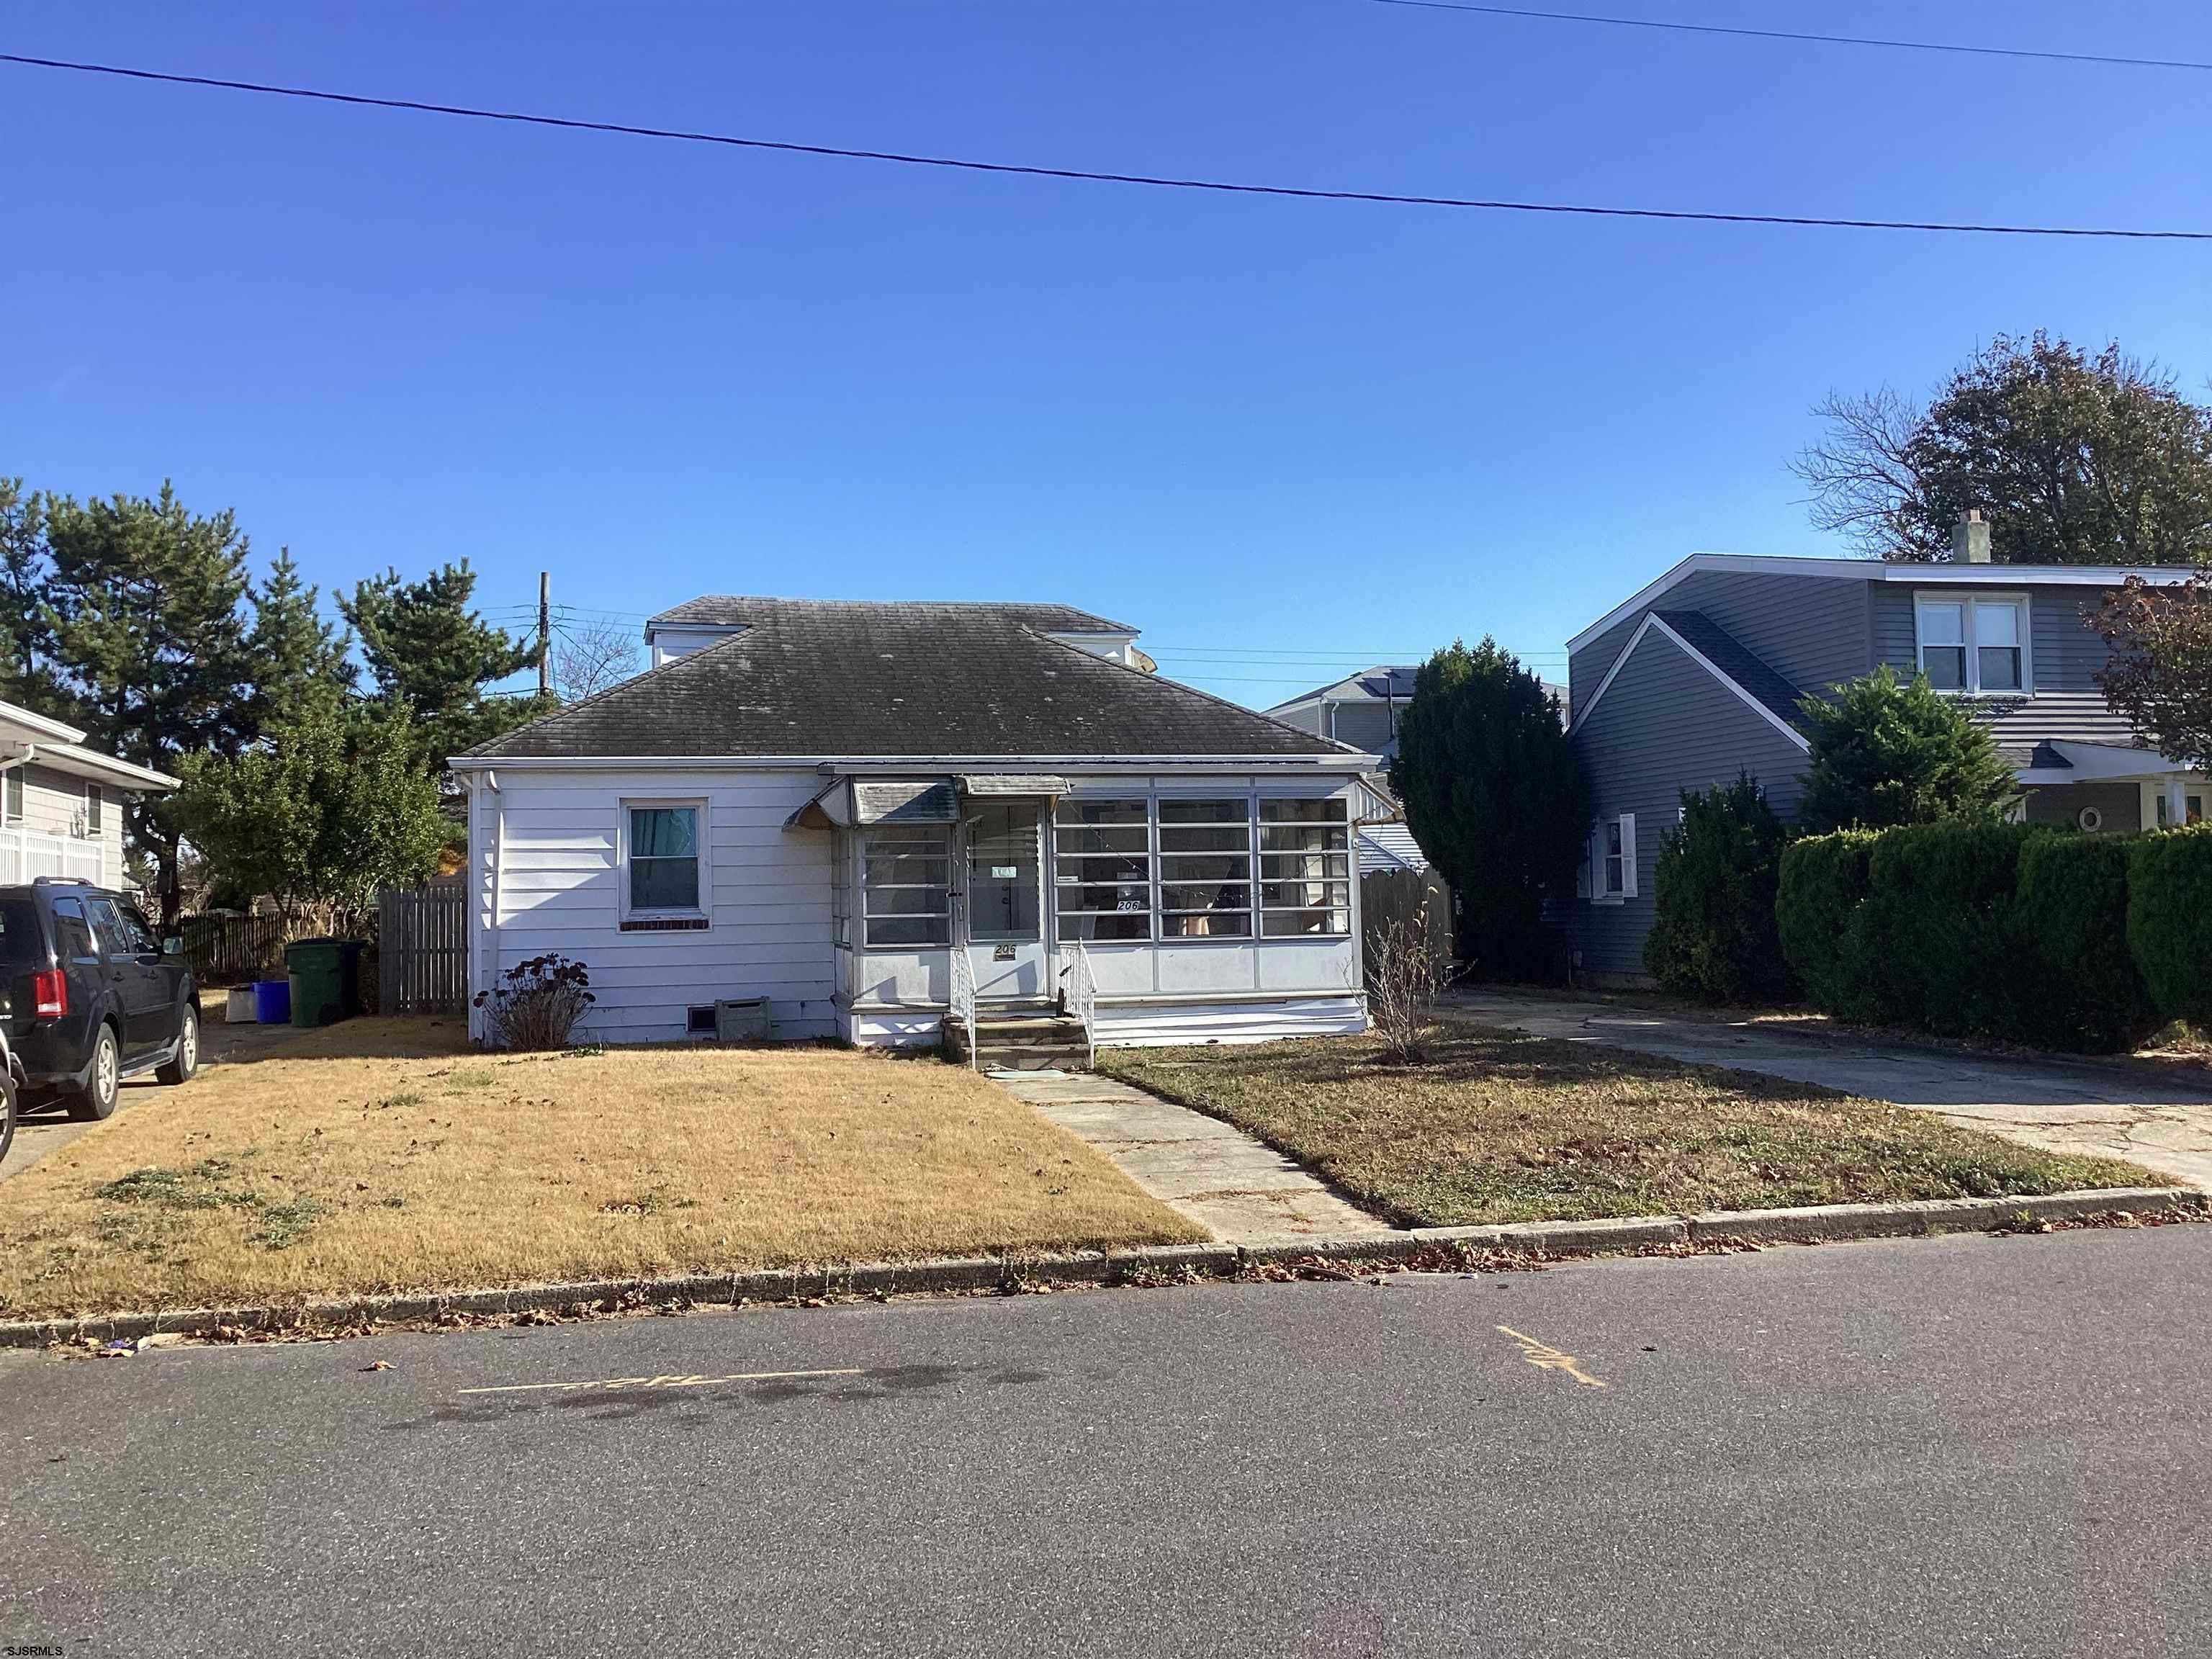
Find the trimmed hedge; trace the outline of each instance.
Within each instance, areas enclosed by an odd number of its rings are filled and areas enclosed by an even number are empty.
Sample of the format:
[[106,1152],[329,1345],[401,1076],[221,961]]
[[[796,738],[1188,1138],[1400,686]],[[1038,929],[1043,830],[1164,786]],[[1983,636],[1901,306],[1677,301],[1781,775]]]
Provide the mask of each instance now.
[[1863,970],[1851,938],[1852,922],[1868,892],[1869,857],[1878,836],[1874,831],[1846,830],[1795,841],[1784,850],[1780,865],[1777,905],[1778,928],[1784,956],[1814,1005],[1840,1018],[1870,1020],[1880,1017],[1877,1011],[1860,1000]]
[[2158,1018],[2212,1022],[2212,827],[2126,837],[2087,836],[2051,828],[1955,821],[1801,839],[1783,855],[1777,917],[1784,952],[1815,1006],[1841,1018],[2095,1052],[2120,1048]]
[[1852,925],[1850,963],[1870,985],[1881,1019],[1948,1036],[2027,1036],[2028,1012],[2023,1005],[2033,985],[2034,951],[2015,903],[2020,854],[2028,838],[2045,832],[2024,825],[1954,819],[1880,832],[1869,855],[1869,894]]
[[2038,963],[2033,1032],[2057,1046],[2106,1052],[2127,1046],[2132,1035],[2149,1024],[2154,1007],[2131,956],[2128,934],[2131,838],[2063,834],[2038,835],[2023,847],[2020,854],[2018,894],[2021,920],[2035,943]]
[[2185,1019],[2197,1025],[2212,1025],[2212,824],[2196,824],[2136,837],[2130,849],[2126,919],[2130,951],[2160,1016],[2166,1019]]

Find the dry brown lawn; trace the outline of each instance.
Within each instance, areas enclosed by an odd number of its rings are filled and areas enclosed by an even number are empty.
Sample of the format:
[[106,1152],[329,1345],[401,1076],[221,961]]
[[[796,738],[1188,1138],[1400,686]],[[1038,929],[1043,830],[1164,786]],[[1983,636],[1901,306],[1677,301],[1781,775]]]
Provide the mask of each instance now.
[[452,1024],[380,1019],[353,1021],[205,1072],[191,1085],[135,1100],[114,1117],[0,1186],[0,1317],[297,1300],[332,1296],[915,1256],[1183,1242],[1203,1235],[1129,1182],[1106,1158],[983,1079],[939,1062],[830,1049],[629,1048],[547,1056],[495,1056],[470,1048]]
[[1454,1225],[1975,1196],[2037,1194],[2081,1188],[2172,1185],[2167,1178],[2119,1161],[2051,1153],[1948,1123],[1932,1114],[1765,1077],[1455,1023],[1433,1031],[1422,1064],[1390,1066],[1375,1038],[1334,1038],[1239,1048],[1127,1049],[1102,1053],[1099,1069],[1234,1124],[1328,1176],[1352,1197],[1404,1224]]

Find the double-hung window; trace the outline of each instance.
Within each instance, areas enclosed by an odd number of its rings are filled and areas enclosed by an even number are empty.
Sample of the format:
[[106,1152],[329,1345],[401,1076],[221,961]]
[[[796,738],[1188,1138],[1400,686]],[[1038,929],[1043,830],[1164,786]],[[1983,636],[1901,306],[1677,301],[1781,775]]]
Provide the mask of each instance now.
[[9,825],[21,825],[25,817],[25,769],[20,764],[8,769],[4,775],[4,791],[0,793],[0,811],[4,811],[4,821]]
[[951,939],[951,836],[949,829],[930,826],[872,829],[863,836],[861,852],[865,946],[877,950],[948,945]]
[[1952,597],[1923,593],[1915,597],[1918,667],[1936,690],[1973,694],[2017,694],[2028,690],[2028,605],[2024,597]]
[[623,806],[623,876],[625,924],[640,925],[704,924],[703,803],[695,802],[624,802]]
[[1350,859],[1347,805],[1342,798],[1323,799],[1262,799],[1259,811],[1260,905],[1263,936],[1345,935],[1350,932]]
[[1146,940],[1152,937],[1152,884],[1150,812],[1146,799],[1060,800],[1054,809],[1054,887],[1060,939],[1089,941]]
[[1249,937],[1252,934],[1252,830],[1250,801],[1241,798],[1213,799],[1161,799],[1158,803],[1158,906],[1163,939]]
[[88,838],[98,839],[103,835],[104,811],[104,795],[100,785],[89,783],[85,787],[85,833]]
[[1638,896],[1636,824],[1634,814],[1624,814],[1601,821],[1593,835],[1590,848],[1590,897],[1597,902],[1618,902]]

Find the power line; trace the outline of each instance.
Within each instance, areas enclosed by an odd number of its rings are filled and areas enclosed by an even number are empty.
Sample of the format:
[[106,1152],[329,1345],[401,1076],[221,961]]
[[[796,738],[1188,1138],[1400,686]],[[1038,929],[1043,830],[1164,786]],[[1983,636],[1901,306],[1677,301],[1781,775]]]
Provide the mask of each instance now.
[[1,52],[0,63],[170,84],[257,94],[362,107],[422,112],[575,131],[672,140],[747,149],[877,161],[985,173],[1126,185],[1224,194],[1541,215],[1658,221],[2081,239],[2212,242],[2212,231],[2176,230],[1836,217],[1806,215],[1745,213],[1452,197],[1283,185],[1042,166],[799,143],[344,93]]
[[2212,61],[2186,60],[1781,30],[1473,3],[1460,0],[1371,0],[1375,3],[1415,9],[1538,21],[1569,22],[1763,40],[2129,67],[2201,71],[2212,70]]

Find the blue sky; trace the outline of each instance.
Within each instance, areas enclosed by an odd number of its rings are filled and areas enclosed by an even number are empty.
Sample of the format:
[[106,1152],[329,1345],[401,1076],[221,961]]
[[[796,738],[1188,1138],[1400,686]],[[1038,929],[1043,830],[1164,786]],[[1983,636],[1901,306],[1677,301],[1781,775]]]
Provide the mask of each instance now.
[[[628,620],[700,592],[1063,599],[1136,623],[1171,673],[1260,705],[1358,664],[1490,632],[1553,673],[1566,636],[1687,551],[1842,552],[1808,528],[1785,459],[1815,432],[1806,410],[1830,387],[1924,389],[1990,335],[2043,326],[2158,357],[2201,395],[2212,365],[2212,249],[2191,246],[1653,224],[1255,199],[960,174],[356,111],[0,66],[0,155],[9,157],[0,471],[76,495],[177,486],[198,508],[235,507],[263,556],[285,544],[321,585],[468,556],[488,608],[527,605],[545,568],[561,604]],[[2212,76],[1686,36],[1322,0],[591,6],[15,7],[8,51],[859,147],[1334,187],[1833,215],[2212,228],[2203,182]],[[1608,0],[1634,15],[2212,59],[2212,12],[2190,0],[2085,8],[2056,0],[1981,8]]]

